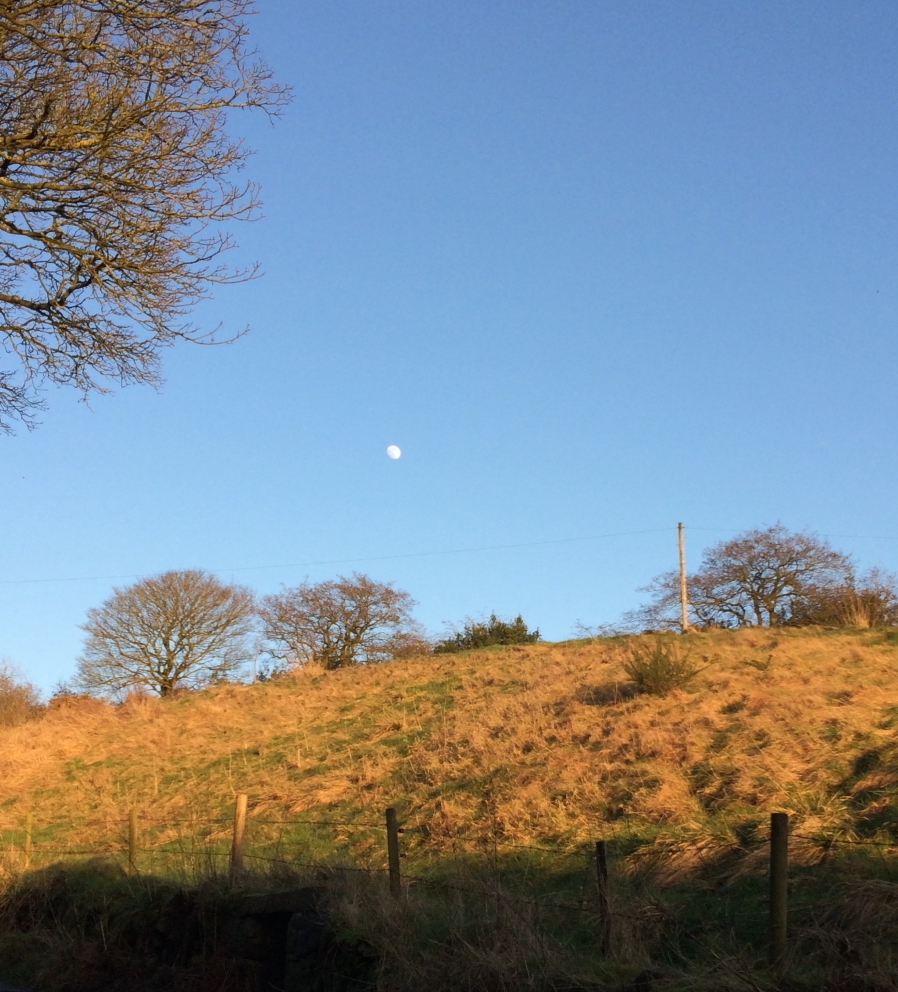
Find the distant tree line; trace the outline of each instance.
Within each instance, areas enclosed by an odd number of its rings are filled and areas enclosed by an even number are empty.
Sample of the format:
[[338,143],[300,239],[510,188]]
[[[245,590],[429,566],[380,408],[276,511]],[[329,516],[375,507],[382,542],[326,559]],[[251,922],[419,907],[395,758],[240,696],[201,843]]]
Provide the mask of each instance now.
[[74,679],[64,687],[68,691],[120,697],[133,690],[150,691],[164,697],[182,689],[196,689],[231,679],[261,658],[260,678],[271,678],[310,664],[330,671],[414,655],[464,650],[496,644],[532,643],[540,639],[539,630],[530,631],[521,616],[506,621],[493,614],[485,621],[470,620],[433,644],[413,617],[415,599],[395,586],[358,573],[316,583],[305,582],[259,598],[244,586],[226,583],[202,570],[168,571],[116,590],[103,604],[90,610],[82,627],[87,637]]
[[[498,645],[530,644],[540,640],[539,629],[530,629],[522,617],[467,619],[440,639],[430,641],[413,616],[415,599],[394,585],[359,573],[317,583],[305,582],[259,598],[245,586],[229,584],[202,570],[168,571],[114,590],[104,603],[90,610],[82,627],[87,638],[74,677],[64,690],[121,698],[132,690],[153,692],[164,697],[183,689],[197,689],[237,677],[262,659],[259,678],[272,678],[304,666],[335,670],[419,654],[448,654]],[[898,626],[898,577],[879,569],[859,570],[854,560],[811,532],[792,532],[780,525],[748,531],[705,549],[699,567],[688,577],[689,623],[697,629],[788,626],[867,627]],[[652,599],[626,616],[620,629],[633,632],[678,629],[680,623],[679,576],[675,570],[658,575],[646,588]],[[28,719],[41,707],[36,689],[20,679],[11,666],[0,664],[0,726]]]

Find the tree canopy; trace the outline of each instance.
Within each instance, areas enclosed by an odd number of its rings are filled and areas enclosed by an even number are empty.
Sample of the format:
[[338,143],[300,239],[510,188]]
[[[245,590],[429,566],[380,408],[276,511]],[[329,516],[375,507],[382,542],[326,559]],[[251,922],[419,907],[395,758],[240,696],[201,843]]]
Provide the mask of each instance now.
[[[855,585],[853,561],[850,557],[834,549],[822,538],[809,532],[793,532],[778,524],[769,528],[749,530],[704,550],[700,567],[687,579],[691,622],[697,626],[741,627],[746,626],[774,626],[807,621],[810,605],[819,601],[824,591],[851,588]],[[626,617],[630,624],[637,627],[677,627],[679,623],[679,579],[676,570],[657,576],[645,590],[653,594],[653,601]]]
[[117,696],[132,688],[145,687],[164,697],[179,688],[199,688],[222,679],[237,670],[253,656],[249,642],[254,623],[254,595],[246,588],[222,583],[214,576],[200,570],[169,571],[140,581],[125,589],[117,589],[101,606],[90,610],[82,629],[88,634],[73,685],[78,689]]
[[426,646],[411,613],[416,603],[409,594],[388,583],[378,582],[366,575],[355,573],[350,577],[341,576],[336,579],[299,585],[262,598],[260,609],[264,636],[268,639],[272,656],[291,664],[318,663],[328,670],[381,661]]
[[0,0],[0,333],[8,359],[0,368],[0,429],[8,431],[15,420],[33,424],[43,383],[69,384],[84,394],[109,391],[109,383],[160,383],[160,350],[180,340],[214,341],[186,319],[212,284],[248,278],[254,270],[234,271],[219,259],[234,242],[216,222],[253,216],[259,202],[252,182],[234,182],[234,174],[244,163],[248,151],[225,131],[230,111],[253,106],[275,114],[287,96],[247,44],[247,15],[253,12],[252,0]]

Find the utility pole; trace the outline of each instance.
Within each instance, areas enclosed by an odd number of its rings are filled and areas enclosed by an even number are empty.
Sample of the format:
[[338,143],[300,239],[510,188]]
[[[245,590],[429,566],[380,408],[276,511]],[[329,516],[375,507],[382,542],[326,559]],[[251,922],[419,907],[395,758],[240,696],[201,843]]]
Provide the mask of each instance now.
[[679,562],[679,583],[681,610],[681,627],[684,634],[689,631],[688,605],[688,596],[686,574],[685,545],[685,530],[684,525],[681,521],[678,526]]

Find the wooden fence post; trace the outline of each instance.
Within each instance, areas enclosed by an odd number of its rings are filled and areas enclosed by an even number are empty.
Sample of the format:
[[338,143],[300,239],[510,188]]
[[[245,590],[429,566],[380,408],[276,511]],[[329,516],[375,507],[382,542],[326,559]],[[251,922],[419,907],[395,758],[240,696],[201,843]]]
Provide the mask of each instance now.
[[243,853],[247,806],[247,794],[237,794],[234,819],[232,848],[231,853],[230,866],[232,876],[243,870]]
[[33,813],[29,811],[26,815],[25,825],[24,848],[24,866],[26,869],[29,867],[32,854],[33,842]]
[[137,810],[133,808],[129,810],[128,829],[128,860],[127,873],[130,875],[138,875],[137,863],[138,831]]
[[609,953],[611,940],[611,919],[607,844],[603,840],[595,842],[595,862],[599,920],[599,945],[600,953],[604,956]]
[[788,883],[788,851],[789,817],[786,812],[771,813],[770,854],[770,894],[769,915],[770,963],[773,968],[779,970],[784,966],[787,940]]
[[395,807],[386,808],[386,822],[390,891],[392,896],[398,900],[401,896],[400,852],[399,847],[399,832],[397,814]]

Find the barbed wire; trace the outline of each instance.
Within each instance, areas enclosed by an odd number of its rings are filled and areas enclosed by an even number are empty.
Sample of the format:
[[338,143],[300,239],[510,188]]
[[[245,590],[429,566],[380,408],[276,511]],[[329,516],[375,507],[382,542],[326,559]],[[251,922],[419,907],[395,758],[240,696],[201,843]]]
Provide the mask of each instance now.
[[505,850],[526,850],[546,853],[555,856],[574,859],[581,859],[584,857],[592,857],[594,852],[586,850],[572,851],[565,851],[532,845],[505,843],[500,843],[498,846]]
[[322,826],[361,827],[368,829],[385,829],[385,823],[381,822],[376,823],[365,821],[321,820],[315,820],[296,818],[288,820],[261,820],[254,817],[248,817],[247,822],[264,825],[287,825],[300,824]]
[[329,865],[324,863],[302,862],[291,859],[272,858],[260,855],[244,854],[245,859],[264,861],[270,863],[282,864],[295,867],[301,867],[319,870],[353,871],[362,873],[381,874],[388,872],[389,868],[373,868],[360,866],[338,865]]
[[[450,835],[452,839],[467,841],[473,845],[479,844],[492,846],[497,853],[516,850],[532,851],[566,859],[594,858],[594,852],[588,849],[566,851],[533,845],[494,842],[489,838],[473,838],[463,835]],[[877,841],[870,839],[853,839],[820,835],[790,834],[790,839],[809,841],[824,846],[842,845],[877,848],[885,850],[898,850],[898,840],[888,841]],[[373,829],[384,829],[384,825],[379,823],[332,820],[307,820],[301,819],[285,821],[271,820],[262,821],[253,819],[252,823],[258,825],[302,825]],[[176,820],[172,821],[156,818],[149,822],[180,825],[185,823],[196,825],[206,824],[233,825],[233,818],[213,820],[191,821]],[[682,842],[684,838],[672,834],[667,837],[657,837],[643,846],[661,846],[666,843]],[[23,828],[5,830],[10,834],[26,835]],[[411,828],[399,828],[398,832],[403,834],[411,832]],[[113,822],[127,825],[129,820],[118,820]],[[747,851],[753,849],[740,845],[741,849]],[[50,824],[42,828],[47,829],[54,825]],[[706,852],[699,852],[704,858]],[[763,840],[756,846],[762,846]]]
[[[138,814],[137,818],[138,822],[145,823],[182,824],[194,825],[211,824],[229,824],[233,823],[233,817],[209,818],[178,818],[156,817],[146,816],[142,814]],[[120,818],[113,822],[126,824],[129,822],[128,818]]]
[[[322,826],[361,827],[368,829],[384,829],[384,822],[337,820],[316,820],[301,818],[293,818],[285,820],[260,819],[248,814],[247,825],[284,825],[288,826],[296,824]],[[137,823],[157,823],[165,825],[233,825],[234,817],[207,818],[179,818],[155,817],[138,814]],[[96,818],[92,820],[83,819],[77,822],[80,827],[87,827],[102,825],[108,829],[114,825],[128,825],[129,817],[115,817],[113,818]],[[72,821],[50,821],[42,824],[40,829],[50,829],[61,822],[70,827]],[[24,833],[25,827],[18,826],[7,828],[6,833]],[[411,828],[405,828],[400,832],[406,832]]]
[[72,856],[110,856],[125,853],[119,850],[99,850],[95,848],[87,849],[55,849],[35,848],[28,854],[32,857],[39,854],[61,855]]
[[[482,835],[473,837],[464,833],[439,831],[437,836],[463,842],[473,847],[481,845],[481,852],[469,849],[466,854],[487,854],[482,848],[487,845],[492,849],[488,854],[493,857],[515,851],[532,851],[554,858],[573,860],[594,860],[594,853],[587,846],[573,850],[563,850],[532,844],[520,844]],[[874,849],[881,853],[898,850],[898,841],[793,832],[789,839],[809,842],[828,850],[840,846]],[[295,818],[285,819],[262,819],[249,816],[247,826],[305,826],[357,830],[385,829],[385,823],[361,820]],[[164,826],[230,826],[234,822],[232,817],[161,817],[139,814],[137,819],[139,824],[160,824]],[[39,842],[29,845],[33,855],[99,856],[112,853],[109,848],[47,848]],[[129,818],[82,818],[76,822],[81,828],[102,825],[108,833],[112,827],[128,825]],[[680,843],[690,839],[676,833],[658,835],[645,845],[662,848],[666,845]],[[145,853],[184,854],[184,850],[165,850],[165,844],[184,842],[185,838],[178,838],[150,847],[141,846],[139,850]],[[428,823],[412,823],[399,828],[399,833],[427,835],[431,832]],[[763,834],[754,845],[739,844],[740,849],[747,853],[760,847],[767,839]],[[209,845],[210,837],[200,838],[194,836],[193,840],[202,842],[205,852],[219,854],[211,851]],[[29,834],[19,827],[6,832],[25,838],[27,844]],[[314,867],[310,863],[281,859],[269,859],[305,867]],[[713,852],[698,851],[700,861],[713,860]],[[605,842],[615,844],[621,840],[620,834],[616,832]],[[42,830],[51,829],[62,821],[42,826]],[[246,855],[264,860],[262,855]],[[726,824],[727,829],[733,829],[732,825]],[[68,827],[73,821],[65,821]]]

